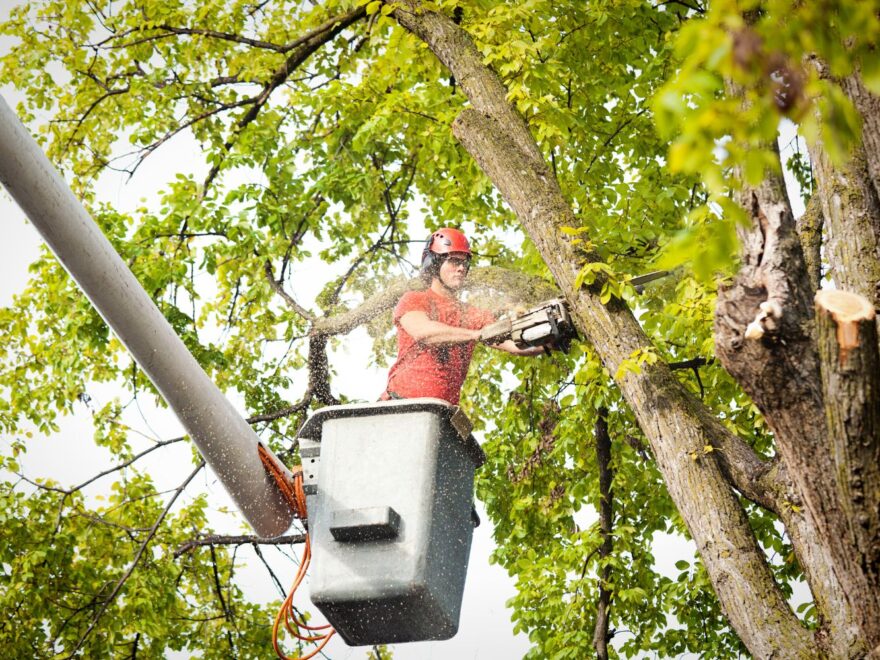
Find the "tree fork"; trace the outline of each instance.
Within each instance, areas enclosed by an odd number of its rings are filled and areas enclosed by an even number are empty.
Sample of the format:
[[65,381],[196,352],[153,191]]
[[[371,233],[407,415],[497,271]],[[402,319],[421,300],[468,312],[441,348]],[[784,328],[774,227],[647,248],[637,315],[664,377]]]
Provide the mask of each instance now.
[[[835,657],[857,657],[863,654],[872,636],[856,623],[865,604],[861,599],[865,577],[862,569],[853,559],[853,547],[848,541],[826,435],[820,372],[820,359],[814,336],[813,288],[781,174],[769,174],[761,185],[741,190],[736,201],[750,214],[751,224],[738,227],[742,266],[731,284],[719,288],[714,325],[717,357],[762,412],[775,437],[779,456],[790,480],[791,506],[777,513],[783,519],[821,615],[823,629],[817,637]],[[728,94],[736,96],[737,88],[729,85]]]

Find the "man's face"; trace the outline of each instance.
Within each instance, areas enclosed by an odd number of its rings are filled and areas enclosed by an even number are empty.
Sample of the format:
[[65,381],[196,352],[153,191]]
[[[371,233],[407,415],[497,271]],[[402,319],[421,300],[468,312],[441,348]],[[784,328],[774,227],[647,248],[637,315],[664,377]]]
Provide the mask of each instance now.
[[464,284],[469,269],[470,261],[470,257],[465,253],[457,253],[452,253],[446,258],[442,262],[439,273],[441,283],[448,288],[455,291],[459,290]]

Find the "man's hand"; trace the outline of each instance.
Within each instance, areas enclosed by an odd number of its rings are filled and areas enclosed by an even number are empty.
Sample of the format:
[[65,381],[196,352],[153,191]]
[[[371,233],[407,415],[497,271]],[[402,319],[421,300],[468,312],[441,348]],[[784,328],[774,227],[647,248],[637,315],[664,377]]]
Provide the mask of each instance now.
[[507,340],[493,347],[513,355],[520,356],[534,356],[543,355],[546,353],[546,349],[540,346],[534,347],[520,348],[513,340]]

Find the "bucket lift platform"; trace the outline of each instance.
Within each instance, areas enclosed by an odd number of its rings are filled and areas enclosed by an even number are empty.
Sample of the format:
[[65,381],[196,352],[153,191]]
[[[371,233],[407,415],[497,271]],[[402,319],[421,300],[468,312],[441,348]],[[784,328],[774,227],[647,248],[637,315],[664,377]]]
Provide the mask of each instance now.
[[316,412],[301,429],[299,436],[312,547],[311,600],[348,644],[352,646],[448,639],[457,632],[474,522],[472,515],[474,473],[486,458],[471,433],[471,423],[459,409],[440,399],[425,398],[327,407]]

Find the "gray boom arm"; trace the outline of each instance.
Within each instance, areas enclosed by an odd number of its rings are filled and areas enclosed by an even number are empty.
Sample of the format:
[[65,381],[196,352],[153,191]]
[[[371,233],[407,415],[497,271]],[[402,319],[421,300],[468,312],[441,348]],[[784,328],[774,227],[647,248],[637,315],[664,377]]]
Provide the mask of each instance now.
[[263,537],[279,536],[288,529],[292,520],[292,512],[260,461],[257,448],[259,440],[253,430],[204,372],[65,182],[4,100],[0,96],[0,180],[31,221],[60,261],[160,392],[174,411],[204,457],[255,531]]

